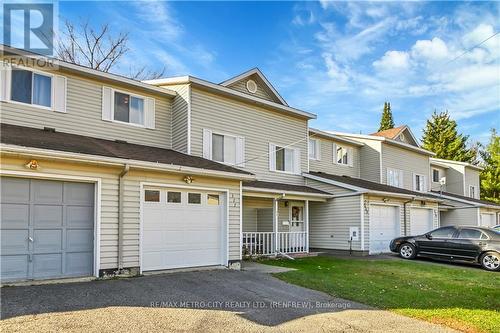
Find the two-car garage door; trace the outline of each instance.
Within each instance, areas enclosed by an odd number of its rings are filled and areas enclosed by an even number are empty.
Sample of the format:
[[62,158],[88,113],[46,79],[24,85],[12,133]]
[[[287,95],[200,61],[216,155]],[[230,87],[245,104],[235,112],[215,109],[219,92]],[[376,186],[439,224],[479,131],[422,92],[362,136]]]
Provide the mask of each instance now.
[[22,178],[1,177],[1,195],[0,200],[1,218],[0,222],[1,242],[1,281],[6,281],[53,278],[85,276],[93,275],[94,241],[94,184],[47,180],[38,180]]
[[144,189],[143,203],[142,246],[142,271],[159,270],[175,268],[219,265],[224,264],[226,231],[225,222],[224,195],[221,193],[194,189],[158,188]]

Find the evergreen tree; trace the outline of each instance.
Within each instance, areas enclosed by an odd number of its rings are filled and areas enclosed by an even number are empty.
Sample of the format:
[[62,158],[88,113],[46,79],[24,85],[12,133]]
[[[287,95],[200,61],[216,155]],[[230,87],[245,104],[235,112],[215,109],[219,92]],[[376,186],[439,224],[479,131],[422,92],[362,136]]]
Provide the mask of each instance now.
[[481,199],[488,200],[500,204],[500,138],[497,134],[495,129],[491,129],[491,136],[489,144],[484,148],[486,149],[479,151],[484,163],[484,170],[480,173],[481,185]]
[[391,107],[389,102],[385,102],[383,111],[380,123],[380,126],[378,130],[379,132],[384,130],[391,129],[395,127],[391,110]]
[[439,158],[463,162],[476,163],[477,152],[477,148],[467,148],[467,142],[469,137],[458,133],[456,121],[451,119],[448,111],[437,113],[435,110],[430,119],[427,120],[426,127],[423,132],[422,145],[424,149],[429,150],[435,153],[437,158]]

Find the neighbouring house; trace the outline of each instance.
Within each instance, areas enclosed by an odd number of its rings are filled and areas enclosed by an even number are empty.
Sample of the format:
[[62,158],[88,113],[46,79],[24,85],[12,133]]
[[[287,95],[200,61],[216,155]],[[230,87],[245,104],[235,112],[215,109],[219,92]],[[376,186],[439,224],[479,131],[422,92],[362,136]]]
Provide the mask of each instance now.
[[[367,136],[310,129],[309,122],[315,115],[288,105],[260,70],[253,69],[220,83],[215,83],[190,76],[177,77],[141,82],[51,59],[50,66],[36,66],[36,56],[3,46],[3,66],[0,71],[1,153],[0,168],[1,204],[1,283],[12,281],[127,274],[186,267],[223,266],[237,269],[244,256],[307,253],[311,249],[351,251],[368,254],[387,252],[390,239],[399,235],[424,233],[440,225],[462,223],[492,225],[498,222],[499,206],[479,199],[478,167],[433,158],[434,154],[421,148],[407,125]],[[463,184],[454,186],[455,179]]]

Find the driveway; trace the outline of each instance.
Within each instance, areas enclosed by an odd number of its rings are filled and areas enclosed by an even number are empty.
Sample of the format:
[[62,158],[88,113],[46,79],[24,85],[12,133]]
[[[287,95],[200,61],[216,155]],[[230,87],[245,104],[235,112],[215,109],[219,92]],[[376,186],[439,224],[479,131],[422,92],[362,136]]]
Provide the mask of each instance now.
[[185,272],[154,275],[135,278],[62,284],[10,287],[1,288],[1,328],[3,332],[26,331],[84,331],[88,332],[145,331],[159,330],[199,332],[222,331],[265,331],[276,329],[283,331],[336,331],[359,332],[411,331],[415,332],[450,331],[442,327],[397,315],[390,312],[372,309],[366,306],[346,300],[333,298],[327,294],[288,284],[263,273],[248,271],[212,270],[213,271]]

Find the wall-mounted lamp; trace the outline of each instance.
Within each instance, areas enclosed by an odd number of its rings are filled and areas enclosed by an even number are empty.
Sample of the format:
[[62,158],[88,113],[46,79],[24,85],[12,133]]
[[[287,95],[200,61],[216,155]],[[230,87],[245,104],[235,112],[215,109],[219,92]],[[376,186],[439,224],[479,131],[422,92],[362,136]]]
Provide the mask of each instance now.
[[285,207],[288,207],[289,203],[288,201],[285,201],[284,204]]
[[426,204],[426,202],[424,201],[420,201],[420,205],[423,206],[427,205]]
[[30,160],[26,165],[25,163],[25,167],[31,170],[38,170],[40,166],[39,165],[38,161],[34,159]]
[[390,200],[389,199],[384,197],[382,200],[385,204],[386,203]]
[[185,183],[190,184],[194,181],[193,177],[188,175],[189,176],[185,176],[183,180],[184,180]]

